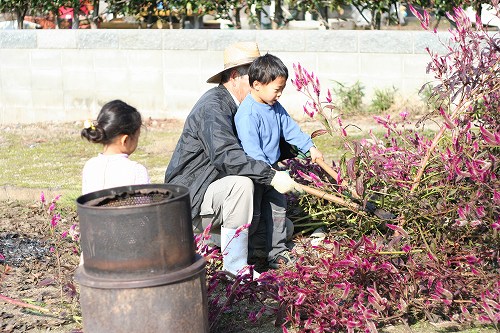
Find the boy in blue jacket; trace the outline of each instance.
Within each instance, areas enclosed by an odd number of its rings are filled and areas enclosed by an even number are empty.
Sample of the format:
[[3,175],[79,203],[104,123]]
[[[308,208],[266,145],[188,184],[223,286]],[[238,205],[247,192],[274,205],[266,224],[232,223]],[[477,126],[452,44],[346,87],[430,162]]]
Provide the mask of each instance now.
[[[304,154],[309,153],[313,162],[317,159],[323,159],[323,155],[314,145],[310,136],[304,133],[278,101],[285,87],[288,76],[288,69],[279,58],[270,54],[266,54],[255,59],[249,67],[248,74],[251,91],[241,103],[235,117],[235,121],[238,137],[246,154],[257,160],[264,161],[274,169],[279,170],[277,165],[281,152],[279,146],[281,139],[296,147]],[[285,226],[286,210],[286,200],[284,195],[271,186],[260,184],[255,184],[254,205],[254,215],[258,216],[261,211],[260,221],[252,221],[250,233],[258,228],[258,223],[266,223],[268,238],[265,251],[269,251],[268,262],[270,267],[276,268],[293,263],[294,259],[285,245],[286,241],[286,230]]]

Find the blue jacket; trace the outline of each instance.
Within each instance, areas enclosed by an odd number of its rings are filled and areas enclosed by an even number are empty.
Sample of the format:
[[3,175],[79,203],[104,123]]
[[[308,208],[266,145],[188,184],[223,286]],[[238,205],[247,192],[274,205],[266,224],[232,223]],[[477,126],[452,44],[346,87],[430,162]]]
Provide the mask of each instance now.
[[303,133],[298,125],[290,116],[279,102],[277,102],[271,106],[263,103],[256,102],[250,93],[240,105],[235,118],[236,129],[243,148],[247,154],[255,159],[265,161],[271,165],[279,161],[281,153],[280,148],[280,139],[283,139],[290,144],[296,146],[301,152],[306,153],[314,145],[309,135]]

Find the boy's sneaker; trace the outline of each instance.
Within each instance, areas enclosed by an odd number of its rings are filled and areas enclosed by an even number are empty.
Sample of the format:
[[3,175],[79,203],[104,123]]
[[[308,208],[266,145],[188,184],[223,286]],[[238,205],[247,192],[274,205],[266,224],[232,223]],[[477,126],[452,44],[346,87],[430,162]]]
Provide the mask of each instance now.
[[294,265],[297,260],[298,259],[289,252],[291,251],[283,251],[278,254],[271,260],[268,263],[270,268],[276,269],[285,268],[285,267]]

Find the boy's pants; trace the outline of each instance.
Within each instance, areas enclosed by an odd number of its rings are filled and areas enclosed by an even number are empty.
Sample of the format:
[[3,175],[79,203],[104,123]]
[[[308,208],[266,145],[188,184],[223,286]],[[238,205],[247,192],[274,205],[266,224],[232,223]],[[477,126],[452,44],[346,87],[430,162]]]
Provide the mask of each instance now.
[[287,239],[286,206],[286,200],[285,196],[277,191],[271,186],[255,184],[254,197],[254,210],[252,222],[249,232],[249,256],[259,256],[262,252],[267,253],[267,259],[272,260],[280,253],[289,249],[286,247]]

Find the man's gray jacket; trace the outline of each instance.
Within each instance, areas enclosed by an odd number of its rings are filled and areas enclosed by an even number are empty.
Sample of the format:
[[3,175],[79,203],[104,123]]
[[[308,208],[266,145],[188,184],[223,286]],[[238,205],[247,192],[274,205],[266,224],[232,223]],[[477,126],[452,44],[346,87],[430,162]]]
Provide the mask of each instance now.
[[269,185],[276,172],[267,163],[253,159],[245,154],[238,140],[234,123],[234,116],[237,110],[237,105],[229,92],[222,84],[207,91],[197,102],[188,116],[183,130],[165,174],[165,183],[187,186],[190,191],[193,218],[199,214],[202,201],[208,186],[215,180],[230,175],[247,176],[257,183]]

